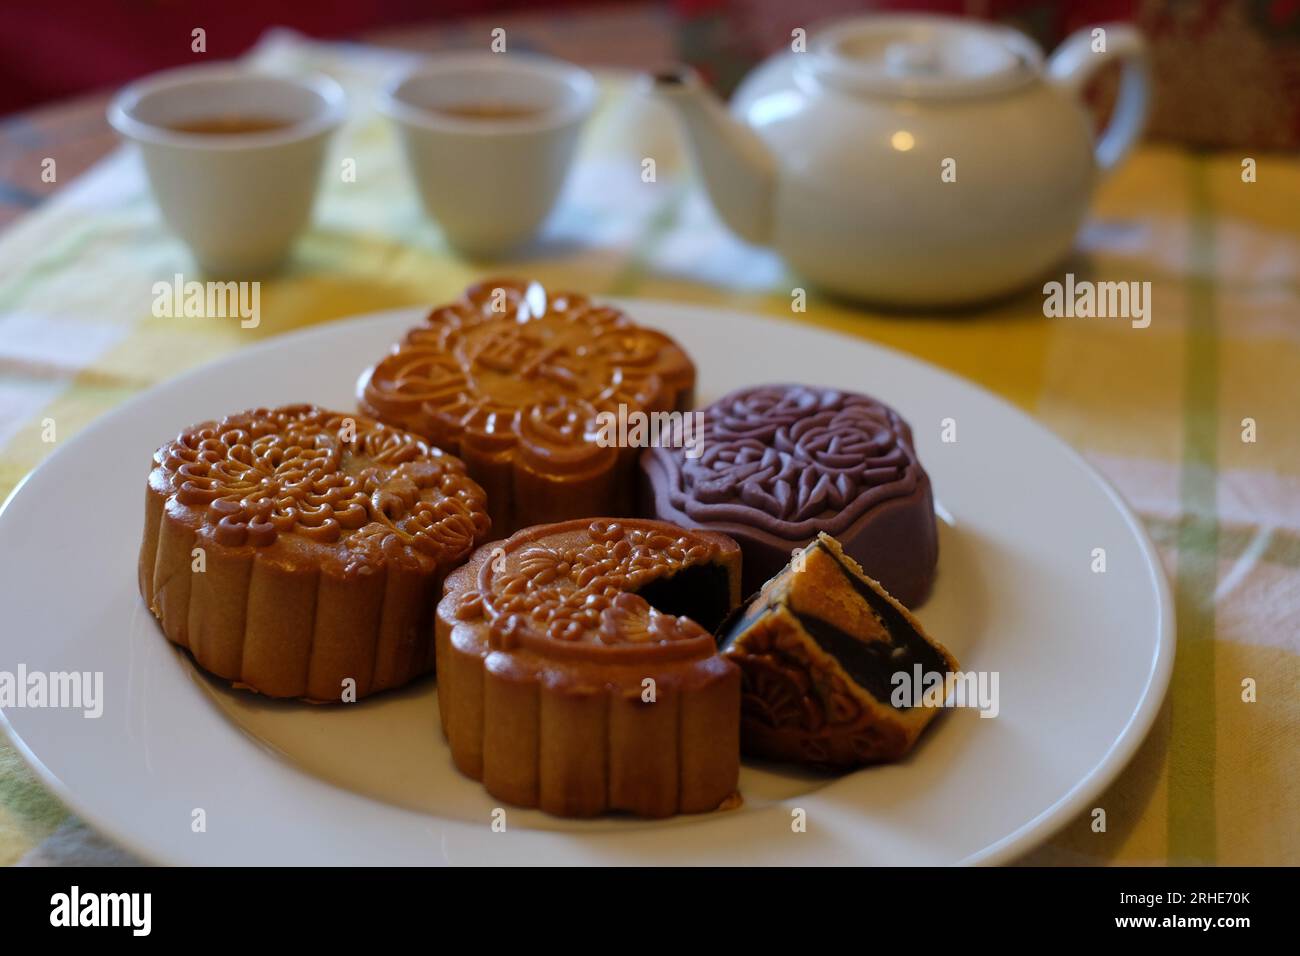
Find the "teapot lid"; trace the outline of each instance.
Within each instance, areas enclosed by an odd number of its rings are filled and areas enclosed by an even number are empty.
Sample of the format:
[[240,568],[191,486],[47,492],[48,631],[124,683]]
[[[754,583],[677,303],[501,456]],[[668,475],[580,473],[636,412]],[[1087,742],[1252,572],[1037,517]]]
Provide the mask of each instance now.
[[910,97],[939,98],[973,96],[1008,91],[1036,79],[1042,73],[1043,53],[1029,37],[1013,29],[966,19],[935,15],[876,15],[851,19],[817,35],[811,42],[807,58],[799,57],[820,81],[853,92]]

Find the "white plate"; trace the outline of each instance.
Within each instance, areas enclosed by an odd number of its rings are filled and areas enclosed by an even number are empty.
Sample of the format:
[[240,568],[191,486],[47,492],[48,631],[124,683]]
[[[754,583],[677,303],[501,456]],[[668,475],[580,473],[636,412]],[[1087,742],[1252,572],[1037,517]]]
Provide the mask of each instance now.
[[[332,324],[259,344],[161,385],[106,415],[58,450],[15,491],[0,514],[0,574],[5,620],[0,671],[103,671],[105,706],[98,720],[71,709],[10,708],[2,715],[12,738],[44,780],[75,812],[146,859],[179,864],[693,863],[744,864],[936,864],[1004,861],[1030,849],[1085,808],[1126,763],[1154,719],[1168,682],[1174,651],[1170,598],[1152,544],[1116,493],[1068,447],[1011,406],[964,381],[892,351],[786,322],[662,303],[634,302],[627,307],[639,320],[674,335],[697,360],[702,403],[736,387],[771,381],[802,381],[866,391],[892,404],[910,421],[944,516],[937,588],[919,616],[968,669],[999,673],[1000,715],[984,720],[973,710],[952,710],[936,720],[908,760],[835,779],[748,764],[742,772],[743,809],[653,823],[624,818],[572,821],[508,807],[504,834],[491,828],[495,800],[454,770],[439,730],[432,681],[355,705],[327,707],[268,702],[210,682],[165,641],[137,594],[135,570],[148,461],[155,448],[188,424],[252,406],[308,400],[349,410],[357,374],[424,314],[412,309]],[[945,418],[956,419],[957,442],[940,441]],[[791,832],[794,807],[806,811],[807,832]],[[1091,571],[1094,548],[1106,549],[1106,573]],[[206,832],[191,827],[197,809],[204,810]]]

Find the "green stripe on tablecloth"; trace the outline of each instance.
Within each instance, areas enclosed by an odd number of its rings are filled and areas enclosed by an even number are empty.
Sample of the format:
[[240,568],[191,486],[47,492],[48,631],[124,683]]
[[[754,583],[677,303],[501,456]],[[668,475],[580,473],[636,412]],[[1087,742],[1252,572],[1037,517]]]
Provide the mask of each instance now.
[[35,843],[55,830],[69,813],[60,802],[42,786],[4,735],[0,731],[0,808],[18,824]]
[[1236,561],[1250,549],[1254,560],[1291,569],[1300,568],[1300,535],[1283,528],[1226,527],[1221,524],[1217,529],[1209,528],[1214,519],[1198,516],[1184,515],[1178,521],[1143,516],[1143,522],[1156,545],[1175,547],[1181,542],[1187,542],[1192,546],[1218,544],[1214,550],[1221,561]]
[[71,227],[52,241],[44,241],[37,256],[0,283],[0,311],[12,311],[24,301],[29,292],[35,289],[53,273],[78,257],[101,233],[101,226],[89,217],[85,224]]
[[1190,253],[1183,406],[1184,435],[1179,504],[1184,515],[1209,519],[1180,523],[1174,595],[1178,634],[1178,646],[1170,693],[1172,746],[1169,761],[1168,855],[1170,864],[1212,864],[1215,860],[1215,605],[1218,558],[1217,488],[1217,401],[1218,383],[1215,270],[1215,232],[1204,155],[1189,157]]

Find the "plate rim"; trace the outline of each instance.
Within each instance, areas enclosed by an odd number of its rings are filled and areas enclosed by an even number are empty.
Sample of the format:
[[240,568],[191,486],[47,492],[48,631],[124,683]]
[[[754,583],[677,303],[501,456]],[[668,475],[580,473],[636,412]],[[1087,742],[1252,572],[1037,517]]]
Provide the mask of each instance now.
[[[1148,735],[1168,693],[1176,652],[1176,626],[1172,591],[1157,549],[1144,525],[1114,485],[1076,449],[1041,420],[980,383],[890,345],[818,325],[810,325],[769,313],[672,300],[619,296],[599,296],[635,315],[638,310],[711,315],[790,326],[829,339],[844,339],[885,354],[890,361],[919,366],[977,392],[1004,413],[1021,420],[1097,484],[1137,542],[1156,598],[1156,642],[1141,696],[1124,726],[1090,771],[1055,802],[995,842],[953,863],[958,866],[995,865],[1011,862],[1045,843],[1122,773]],[[157,391],[241,362],[251,355],[283,347],[286,342],[337,335],[339,329],[425,313],[430,307],[417,304],[349,315],[270,336],[156,382],[94,418],[24,475],[0,504],[0,522],[34,475],[71,451],[93,431],[126,417],[150,400]],[[13,726],[5,710],[0,707],[0,724],[13,748],[41,781],[70,811],[143,861],[161,865],[174,865],[138,843],[130,829],[118,826],[114,816],[101,814],[89,798],[83,799],[43,762]],[[302,774],[302,769],[288,765],[287,769]],[[207,865],[182,861],[179,865]]]

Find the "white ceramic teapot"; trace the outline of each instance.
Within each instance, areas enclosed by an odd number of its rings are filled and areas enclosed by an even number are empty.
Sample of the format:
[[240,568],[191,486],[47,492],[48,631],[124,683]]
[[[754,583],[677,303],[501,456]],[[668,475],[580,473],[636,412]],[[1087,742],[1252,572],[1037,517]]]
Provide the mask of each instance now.
[[[773,247],[801,276],[830,291],[868,301],[911,307],[968,304],[1017,290],[1040,277],[1068,253],[1096,182],[1125,156],[1143,129],[1150,92],[1144,43],[1134,28],[1114,24],[1082,30],[1067,39],[1046,62],[1034,41],[1012,29],[950,17],[875,15],[842,21],[810,40],[806,51],[775,55],[744,80],[728,111],[688,68],[663,71],[653,79],[654,91],[676,109],[714,207],[731,229],[747,241]],[[1102,64],[1122,60],[1119,96],[1108,127],[1096,143],[1081,89]]]

